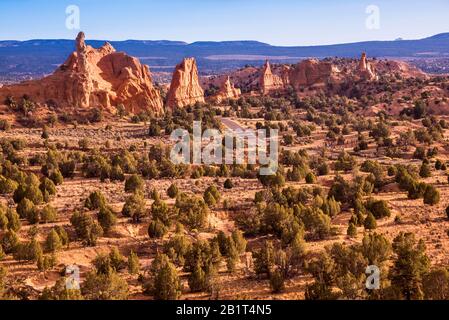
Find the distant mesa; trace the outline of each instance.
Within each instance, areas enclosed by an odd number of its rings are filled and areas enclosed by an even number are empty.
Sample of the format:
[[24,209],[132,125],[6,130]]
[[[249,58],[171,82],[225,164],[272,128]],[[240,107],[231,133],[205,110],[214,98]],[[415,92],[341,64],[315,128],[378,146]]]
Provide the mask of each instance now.
[[163,101],[158,90],[154,87],[148,66],[140,64],[139,60],[124,53],[118,52],[108,43],[97,49],[86,44],[84,32],[80,32],[76,39],[76,51],[71,54],[64,64],[59,67],[53,74],[40,80],[28,81],[16,85],[6,86],[0,89],[0,97],[1,101],[10,96],[19,99],[26,94],[35,102],[41,104],[51,104],[59,111],[73,111],[82,109],[95,108],[112,111],[114,107],[122,104],[128,112],[135,113],[150,110],[157,114],[164,113]]
[[196,60],[193,58],[185,58],[182,62],[176,66],[172,79],[169,91],[167,97],[167,107],[170,109],[181,108],[198,103],[205,103],[204,91],[200,85]]

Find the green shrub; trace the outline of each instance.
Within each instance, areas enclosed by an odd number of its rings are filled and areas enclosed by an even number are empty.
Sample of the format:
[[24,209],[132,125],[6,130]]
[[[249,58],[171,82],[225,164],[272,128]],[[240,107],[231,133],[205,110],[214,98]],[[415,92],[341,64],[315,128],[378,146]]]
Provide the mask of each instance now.
[[371,212],[369,212],[364,222],[364,226],[366,230],[375,230],[377,227],[377,223],[375,218]]
[[55,229],[52,229],[47,236],[45,243],[45,247],[47,252],[55,252],[63,248],[63,244],[59,236],[59,235]]
[[168,231],[167,227],[160,221],[158,220],[152,220],[149,226],[148,231],[149,237],[152,239],[158,238],[159,239],[164,237],[164,236]]
[[355,238],[357,235],[357,227],[352,223],[350,223],[348,228],[347,231],[347,235],[352,238]]
[[382,200],[377,201],[377,200],[370,199],[365,205],[365,206],[369,212],[370,211],[376,219],[380,219],[391,216],[391,211],[388,206],[388,204],[386,201]]
[[285,289],[285,278],[283,274],[280,270],[276,270],[270,274],[270,285],[273,293],[280,293],[284,291]]
[[232,180],[228,179],[226,179],[226,181],[224,183],[224,188],[230,190],[231,188],[232,190],[234,186]]
[[433,206],[439,203],[440,201],[440,193],[438,189],[431,185],[428,185],[425,191],[424,196],[424,204],[430,205]]
[[144,190],[144,182],[142,178],[138,175],[134,174],[135,175],[132,175],[126,180],[125,185],[125,192],[129,193],[133,193]]
[[40,212],[40,218],[43,223],[47,223],[56,221],[57,217],[57,213],[56,209],[49,205],[46,205]]
[[147,215],[146,205],[145,200],[143,194],[139,193],[135,193],[128,197],[122,210],[122,214],[123,216],[131,218],[134,223],[138,223],[142,220],[141,219]]
[[156,300],[176,300],[180,298],[182,293],[182,287],[181,282],[176,269],[174,265],[170,262],[169,258],[165,255],[158,255],[152,264],[151,270],[152,276],[152,280],[148,286],[147,291],[153,294]]
[[85,207],[89,209],[90,210],[97,210],[101,208],[106,206],[107,204],[106,198],[104,196],[100,191],[94,191],[96,192],[92,192],[86,200],[85,203]]
[[27,219],[27,217],[32,215],[32,213],[36,210],[35,207],[35,206],[32,201],[28,200],[27,198],[23,198],[19,203],[17,206],[17,212],[19,215],[21,219]]
[[310,172],[307,174],[305,179],[307,184],[314,184],[316,183],[316,179],[315,175],[311,172]]
[[108,206],[102,206],[97,214],[97,218],[100,225],[105,233],[108,233],[117,222],[117,218],[115,212]]
[[178,196],[179,192],[179,191],[178,187],[174,184],[171,184],[169,188],[167,190],[167,194],[170,198],[174,199]]
[[70,221],[74,228],[77,236],[87,246],[95,246],[98,238],[103,235],[103,230],[97,222],[93,220],[91,216],[85,213],[75,212],[70,219]]

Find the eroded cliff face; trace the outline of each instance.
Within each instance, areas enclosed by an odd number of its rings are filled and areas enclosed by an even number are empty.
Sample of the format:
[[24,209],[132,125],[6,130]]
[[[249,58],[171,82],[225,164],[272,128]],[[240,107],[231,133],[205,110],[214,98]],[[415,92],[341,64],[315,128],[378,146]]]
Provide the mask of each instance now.
[[334,81],[339,72],[339,70],[329,62],[320,61],[313,59],[305,60],[294,66],[289,74],[290,83],[292,87],[298,90],[302,87],[310,86],[318,84],[325,84]]
[[227,99],[231,99],[233,100],[238,99],[241,95],[241,90],[237,88],[236,89],[231,81],[229,76],[228,76],[221,86],[219,91],[218,94],[213,97],[213,99],[216,103],[220,104],[222,102]]
[[284,65],[279,67],[278,66],[274,72],[269,62],[267,61],[262,69],[259,81],[259,85],[261,93],[266,95],[271,93],[284,91],[291,87],[298,90],[302,87],[311,86],[317,84],[326,83],[333,80],[333,77],[338,73],[338,69],[328,62],[319,61],[314,59],[307,59],[293,66],[288,66]]
[[19,100],[24,94],[34,101],[41,104],[50,104],[60,111],[74,111],[78,109],[99,108],[113,112],[115,107],[122,104],[128,112],[135,113],[150,110],[160,115],[164,112],[162,99],[158,91],[153,85],[148,66],[140,64],[139,60],[124,53],[118,52],[108,43],[97,49],[87,45],[85,41],[85,35],[81,31],[76,40],[76,51],[71,54],[64,64],[59,67],[53,74],[43,79],[25,82],[17,85],[7,86],[0,89],[0,99],[11,96]]
[[186,107],[186,106],[193,105],[198,102],[205,103],[204,92],[199,81],[197,64],[195,58],[185,58],[183,62],[176,66],[170,87],[167,97],[167,107],[171,109]]

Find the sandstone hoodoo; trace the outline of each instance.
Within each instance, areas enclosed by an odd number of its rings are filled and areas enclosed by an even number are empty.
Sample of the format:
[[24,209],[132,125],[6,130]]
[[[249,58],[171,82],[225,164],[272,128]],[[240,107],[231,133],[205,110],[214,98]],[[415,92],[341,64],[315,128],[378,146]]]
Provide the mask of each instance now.
[[233,100],[238,99],[241,95],[241,90],[237,88],[236,89],[231,81],[229,76],[228,76],[221,86],[219,91],[217,95],[213,97],[216,103],[220,104],[222,102],[227,99],[231,99]]
[[267,60],[263,68],[260,78],[260,86],[261,92],[265,95],[281,90],[285,89],[285,84],[280,76],[273,73],[272,70],[270,62]]
[[121,52],[117,52],[110,43],[105,43],[102,47],[97,49],[85,44],[85,35],[81,31],[76,40],[76,51],[51,75],[40,80],[28,81],[17,85],[7,86],[0,89],[0,99],[4,100],[7,96],[19,99],[25,95],[29,96],[33,101],[42,105],[46,104],[54,107],[60,111],[74,111],[91,108],[98,108],[113,111],[114,107],[122,104],[128,112],[137,113],[144,111],[151,111],[160,115],[164,112],[162,99],[158,90],[154,87],[148,66],[141,64],[138,59]]
[[358,67],[357,71],[359,76],[363,79],[368,80],[377,80],[378,78],[377,74],[376,73],[374,65],[370,63],[367,59],[367,57],[366,53],[362,53],[362,54]]
[[177,107],[181,108],[186,106],[193,105],[198,102],[201,103],[205,103],[204,92],[200,85],[196,60],[193,58],[185,58],[182,63],[176,66],[167,98],[167,108],[173,109]]

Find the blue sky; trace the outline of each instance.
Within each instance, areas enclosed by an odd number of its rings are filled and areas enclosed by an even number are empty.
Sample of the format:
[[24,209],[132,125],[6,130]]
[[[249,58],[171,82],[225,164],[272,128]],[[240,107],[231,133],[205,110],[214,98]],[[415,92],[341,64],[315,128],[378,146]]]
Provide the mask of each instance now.
[[[0,0],[0,40],[53,39],[70,39],[75,37],[79,30],[68,30],[65,26],[67,5],[77,5],[80,9],[80,28],[85,32],[88,39],[113,40],[137,39],[144,40],[177,40],[189,42],[200,41],[256,40],[276,45],[310,45],[340,43],[370,40],[391,40],[401,37],[405,39],[421,38],[444,32],[449,32],[449,0],[311,0]],[[377,5],[380,10],[380,29],[370,30],[364,25],[368,15],[365,11],[368,5]]]

